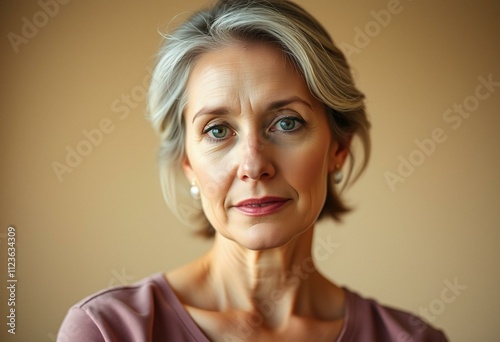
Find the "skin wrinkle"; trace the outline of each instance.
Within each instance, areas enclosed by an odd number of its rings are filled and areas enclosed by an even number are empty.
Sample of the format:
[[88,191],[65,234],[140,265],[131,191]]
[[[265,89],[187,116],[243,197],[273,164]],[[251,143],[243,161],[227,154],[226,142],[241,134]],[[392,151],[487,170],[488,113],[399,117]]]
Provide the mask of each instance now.
[[[190,265],[167,275],[176,290],[184,292],[185,304],[193,318],[209,336],[218,336],[213,330],[222,325],[226,329],[236,329],[239,322],[254,318],[262,319],[262,333],[293,331],[299,327],[343,318],[331,313],[343,312],[339,307],[343,299],[343,292],[309,265],[306,274],[300,273],[300,278],[292,272],[310,258],[314,224],[325,201],[327,178],[337,163],[342,164],[347,152],[338,148],[338,144],[333,140],[323,104],[312,95],[302,77],[279,49],[272,45],[256,44],[243,49],[237,45],[206,53],[200,57],[191,72],[187,87],[187,105],[184,113],[186,125],[186,153],[182,165],[187,178],[195,181],[200,189],[203,211],[216,231],[213,248],[204,256]],[[278,196],[287,200],[282,207],[271,214],[256,216],[246,215],[234,206],[240,201],[264,196]],[[209,140],[204,131],[213,125],[227,125],[230,133],[218,141]],[[282,117],[295,117],[306,122],[296,121],[296,130],[285,132],[273,128]],[[267,311],[261,304],[275,297],[271,311]],[[307,104],[297,101],[288,102],[295,97],[304,100]],[[317,288],[324,289],[319,299]],[[182,285],[184,281],[197,286]],[[275,101],[286,101],[278,106]]]
[[[273,152],[272,150],[265,154],[264,151],[260,151],[260,138],[256,135],[258,123],[254,123],[253,116],[258,111],[252,107],[252,103],[259,103],[254,99],[259,97],[261,92],[265,93],[266,89],[263,89],[255,95],[248,91],[253,88],[251,86],[252,82],[247,79],[243,79],[246,80],[246,84],[238,88],[240,101],[243,105],[246,111],[242,111],[241,105],[236,108],[231,108],[231,113],[240,113],[239,115],[246,118],[242,121],[241,127],[242,134],[247,136],[245,143],[241,145],[241,155],[242,161],[239,167],[242,173],[248,173],[258,163],[263,165],[267,164],[267,155]],[[224,76],[229,76],[229,82],[236,82],[240,81],[241,76],[245,76],[249,72],[243,72],[234,74],[223,68],[218,76],[214,86],[207,91],[206,98],[213,98],[216,94],[221,92],[221,83],[224,84]],[[221,215],[216,216],[218,222],[228,219],[224,215],[225,213],[217,210],[220,205],[214,208],[212,202],[212,208]],[[211,75],[218,70],[211,65],[208,69]],[[214,149],[209,149],[210,153],[218,153],[218,147],[214,147]],[[225,170],[229,173],[233,172],[235,165]],[[221,65],[235,67],[229,63],[219,63],[219,67]],[[205,69],[201,75],[206,79],[208,77]],[[259,75],[255,75],[251,80],[257,80]],[[276,148],[274,146],[266,148],[269,150]],[[230,98],[231,91],[225,96]],[[210,82],[206,82],[203,84],[210,86]],[[274,165],[270,166],[270,170],[273,169]],[[226,142],[222,142],[221,145],[227,144]],[[275,62],[277,57],[273,56]],[[308,140],[306,135],[304,141]],[[290,142],[294,143],[293,138]],[[199,144],[203,145],[202,140]],[[187,112],[191,111],[189,107]],[[213,179],[217,179],[217,177],[212,177]],[[218,183],[219,187],[222,184]],[[257,169],[261,167],[258,165]]]

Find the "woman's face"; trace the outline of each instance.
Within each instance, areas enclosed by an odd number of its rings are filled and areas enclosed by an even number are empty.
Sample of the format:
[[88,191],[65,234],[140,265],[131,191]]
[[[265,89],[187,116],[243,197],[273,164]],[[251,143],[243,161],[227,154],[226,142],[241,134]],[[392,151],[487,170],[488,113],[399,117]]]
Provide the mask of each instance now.
[[336,164],[342,164],[347,151],[340,149],[332,137],[323,105],[311,94],[305,82],[293,65],[280,50],[270,44],[235,44],[230,46],[203,54],[196,63],[190,75],[187,86],[188,103],[184,113],[186,129],[186,154],[183,165],[186,176],[200,188],[202,205],[205,214],[218,233],[250,249],[257,250],[282,246],[301,233],[312,227],[323,206],[326,196],[328,174],[334,171]]

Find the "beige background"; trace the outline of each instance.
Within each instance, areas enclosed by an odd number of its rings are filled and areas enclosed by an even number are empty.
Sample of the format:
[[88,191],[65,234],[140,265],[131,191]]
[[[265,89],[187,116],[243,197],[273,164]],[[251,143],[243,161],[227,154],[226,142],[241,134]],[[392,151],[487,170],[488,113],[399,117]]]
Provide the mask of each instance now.
[[[156,169],[156,137],[144,118],[144,85],[160,40],[157,29],[165,27],[175,14],[182,13],[175,23],[207,1],[109,1],[70,1],[44,16],[39,2],[3,1],[0,6],[1,26],[1,68],[0,135],[1,157],[0,245],[1,261],[0,339],[16,341],[52,341],[68,307],[78,300],[102,288],[129,283],[156,272],[169,270],[194,258],[209,248],[209,243],[190,236],[190,229],[179,224],[163,203]],[[473,102],[480,75],[500,82],[499,3],[494,1],[402,1],[388,24],[376,24],[373,12],[388,9],[388,1],[298,0],[325,24],[338,44],[362,47],[349,57],[361,89],[366,93],[373,127],[373,159],[364,177],[347,194],[348,202],[357,208],[338,228],[328,221],[318,227],[318,238],[334,241],[337,245],[319,265],[335,281],[379,301],[417,313],[427,307],[434,325],[445,330],[452,341],[500,341],[498,326],[500,314],[500,252],[499,163],[500,87],[495,86],[487,99]],[[17,227],[17,336],[6,334],[6,234],[8,225]],[[96,130],[104,119],[108,132],[60,182],[51,163],[65,163],[67,148],[88,147],[83,130]],[[398,173],[399,156],[420,163],[392,192],[384,176],[386,172]],[[416,141],[431,138],[434,129],[441,129],[446,139],[420,161]],[[453,106],[465,102],[476,109],[453,130],[458,121],[446,122],[442,115],[450,109],[449,120],[458,118]],[[27,21],[41,26],[34,32],[23,32],[31,37],[15,49],[8,37],[9,31],[20,36]],[[455,290],[459,296],[440,298],[449,281],[465,286]],[[360,46],[359,30],[367,32],[372,36]]]

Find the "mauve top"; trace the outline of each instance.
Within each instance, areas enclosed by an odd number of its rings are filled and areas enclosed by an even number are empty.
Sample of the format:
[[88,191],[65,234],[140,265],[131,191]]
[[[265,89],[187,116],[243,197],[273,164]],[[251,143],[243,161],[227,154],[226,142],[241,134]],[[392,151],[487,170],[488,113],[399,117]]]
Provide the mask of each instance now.
[[[113,342],[172,341],[192,341],[205,342],[209,341],[187,312],[161,272],[129,286],[121,286],[102,291],[83,300],[70,308],[60,328],[57,339],[58,342],[108,341]],[[427,341],[446,341],[445,335],[411,314],[379,305],[373,300],[363,298],[344,287],[346,295],[346,309],[343,327],[337,342],[356,341],[385,341],[410,342]],[[247,332],[246,327],[242,326],[241,334]],[[233,341],[228,335],[223,341]]]

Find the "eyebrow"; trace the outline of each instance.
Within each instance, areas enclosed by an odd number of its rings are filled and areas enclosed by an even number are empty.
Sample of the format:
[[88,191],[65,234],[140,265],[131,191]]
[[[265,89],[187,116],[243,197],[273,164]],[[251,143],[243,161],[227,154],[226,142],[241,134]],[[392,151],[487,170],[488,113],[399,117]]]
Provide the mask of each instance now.
[[[292,103],[297,102],[302,104],[313,110],[312,105],[307,101],[297,96],[293,96],[282,100],[273,101],[267,106],[266,111],[270,111],[279,109],[288,105]],[[221,106],[203,106],[194,116],[192,122],[194,123],[197,117],[204,115],[210,115],[208,114],[217,115],[227,115],[231,112],[227,107]]]

